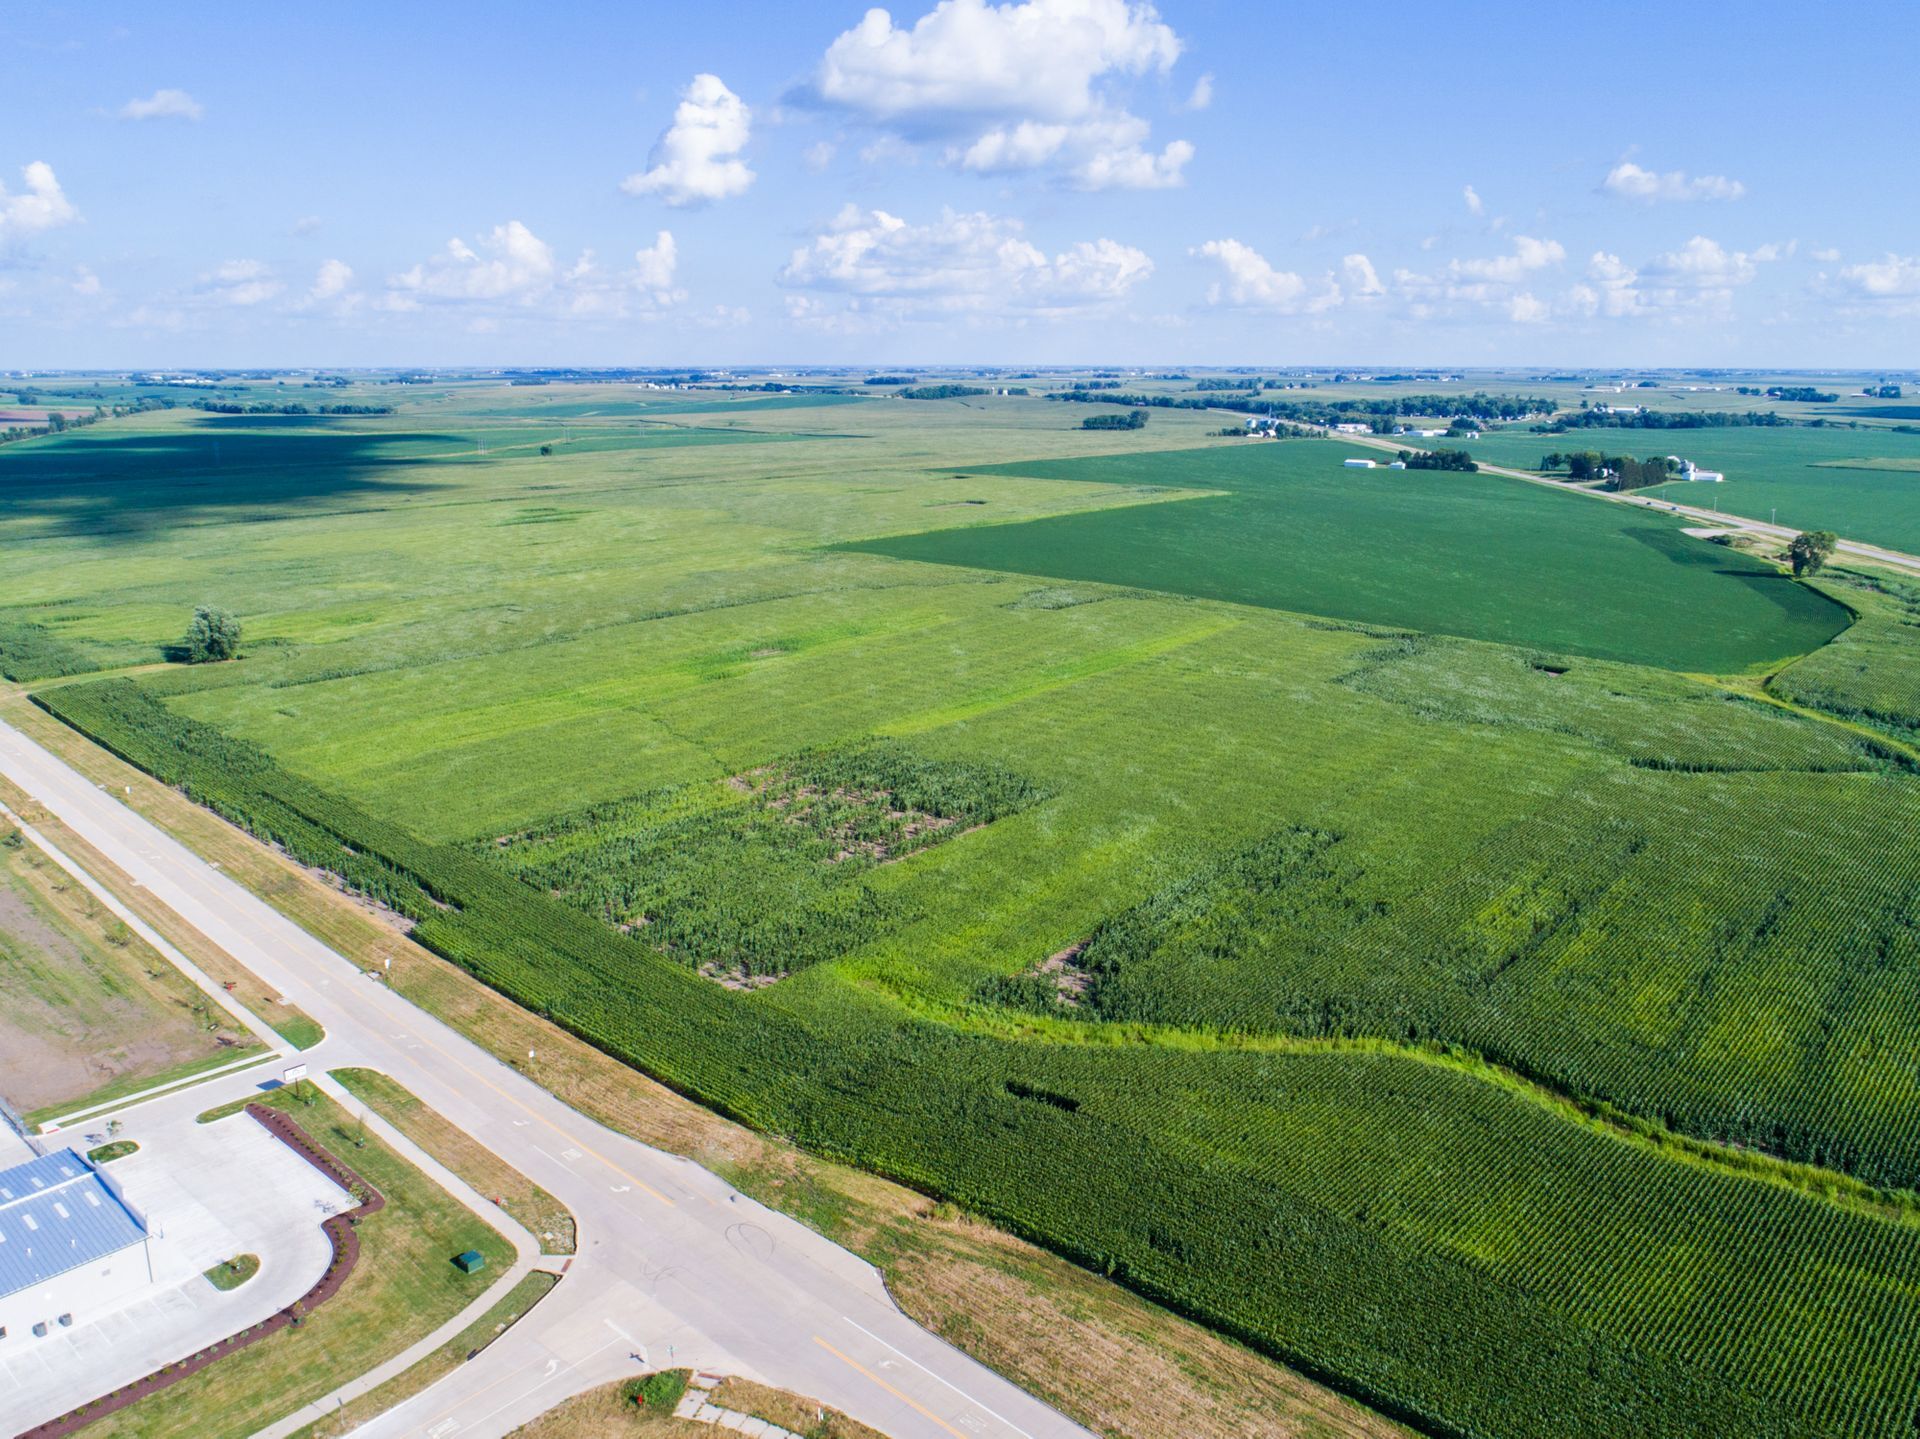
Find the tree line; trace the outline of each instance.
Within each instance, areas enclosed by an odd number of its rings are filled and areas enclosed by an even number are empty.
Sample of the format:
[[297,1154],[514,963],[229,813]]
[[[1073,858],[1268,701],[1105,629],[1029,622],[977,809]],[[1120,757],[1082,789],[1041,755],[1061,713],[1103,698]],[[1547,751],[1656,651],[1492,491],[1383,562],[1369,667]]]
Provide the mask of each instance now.
[[1714,412],[1642,410],[1626,413],[1584,409],[1556,415],[1546,426],[1537,427],[1540,433],[1562,433],[1571,429],[1607,428],[1664,430],[1739,427],[1785,427],[1794,423],[1773,412]]
[[394,412],[391,405],[363,404],[323,404],[311,407],[299,402],[276,403],[272,402],[245,403],[208,400],[192,401],[191,408],[216,414],[241,415],[388,415]]
[[1216,398],[1157,394],[1095,393],[1089,385],[1078,385],[1071,389],[1047,394],[1050,401],[1121,404],[1136,408],[1223,409],[1318,425],[1426,416],[1479,420],[1512,419],[1554,412],[1554,401],[1545,398],[1480,392],[1461,396],[1424,395],[1334,400],[1271,400],[1229,395]]
[[1114,414],[1103,414],[1086,417],[1080,427],[1086,430],[1137,430],[1145,427],[1148,419],[1147,410],[1135,408],[1124,415]]
[[1437,448],[1430,451],[1400,450],[1397,457],[1411,470],[1427,470],[1477,473],[1479,466],[1467,451],[1460,449]]
[[1626,491],[1662,484],[1673,476],[1673,464],[1667,457],[1636,458],[1631,456],[1608,456],[1592,450],[1570,454],[1550,453],[1543,456],[1539,467],[1543,473],[1567,469],[1569,479],[1575,482],[1601,481],[1604,488],[1614,491]]

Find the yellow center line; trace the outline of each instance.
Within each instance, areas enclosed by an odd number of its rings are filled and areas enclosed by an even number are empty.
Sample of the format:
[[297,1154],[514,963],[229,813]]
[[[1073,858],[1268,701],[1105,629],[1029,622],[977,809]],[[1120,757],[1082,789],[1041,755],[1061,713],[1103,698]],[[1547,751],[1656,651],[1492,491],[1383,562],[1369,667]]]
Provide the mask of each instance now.
[[927,1408],[861,1364],[844,1353],[820,1336],[814,1335],[814,1342],[824,1349],[952,1435],[957,1439],[971,1439]]

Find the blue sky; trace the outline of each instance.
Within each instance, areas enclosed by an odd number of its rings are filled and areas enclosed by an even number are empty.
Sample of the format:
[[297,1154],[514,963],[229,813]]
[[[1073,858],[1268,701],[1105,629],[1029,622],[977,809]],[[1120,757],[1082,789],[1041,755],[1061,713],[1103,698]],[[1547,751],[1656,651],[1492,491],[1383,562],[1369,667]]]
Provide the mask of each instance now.
[[9,4],[0,22],[0,366],[617,363],[1294,363],[1913,367],[1920,306],[1920,196],[1910,179],[1920,115],[1908,72],[1920,45],[1920,5],[1865,3],[1817,13],[1783,0],[1563,6],[1087,0],[909,0],[886,14],[853,4],[336,4],[321,6]]

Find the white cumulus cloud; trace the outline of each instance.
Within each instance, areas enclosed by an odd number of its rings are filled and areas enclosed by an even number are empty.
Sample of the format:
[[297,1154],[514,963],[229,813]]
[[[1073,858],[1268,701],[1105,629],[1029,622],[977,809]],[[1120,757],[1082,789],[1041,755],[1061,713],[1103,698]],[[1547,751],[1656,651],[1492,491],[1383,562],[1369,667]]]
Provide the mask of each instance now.
[[[1117,0],[1032,0],[995,5],[983,0],[943,0],[911,26],[897,25],[885,9],[869,9],[860,24],[836,37],[819,66],[808,96],[812,102],[852,113],[911,142],[941,141],[948,161],[978,172],[1045,171],[1083,189],[1164,188],[1179,183],[1194,148],[1180,139],[1154,150],[1148,143],[1150,125],[1113,103],[1101,85],[1109,77],[1169,72],[1181,52],[1181,40],[1149,4]],[[1188,101],[1194,109],[1211,100],[1211,77],[1201,77]]]
[[1515,284],[1532,272],[1561,263],[1565,258],[1565,248],[1554,240],[1542,240],[1522,235],[1514,238],[1512,253],[1500,256],[1452,261],[1448,273],[1458,279],[1499,284]]
[[355,312],[365,300],[364,294],[354,288],[355,271],[346,263],[336,258],[328,258],[317,267],[314,280],[304,296],[293,308],[306,310],[324,309],[339,316]]
[[1384,288],[1372,263],[1366,255],[1356,253],[1344,256],[1342,269],[1347,289],[1356,297],[1371,298],[1384,294]]
[[71,223],[78,219],[78,212],[63,191],[51,166],[38,160],[22,167],[25,189],[11,193],[4,184],[0,184],[0,241],[19,235],[42,231]]
[[157,89],[150,97],[129,99],[118,112],[120,119],[137,121],[159,119],[179,119],[193,121],[201,119],[204,113],[204,107],[184,90],[173,88]]
[[1470,214],[1477,216],[1484,214],[1484,202],[1473,185],[1469,184],[1463,188],[1463,201]]
[[1603,182],[1603,188],[1613,194],[1643,202],[1674,201],[1732,201],[1744,196],[1746,188],[1741,181],[1718,175],[1691,176],[1679,170],[1662,173],[1650,171],[1630,161],[1623,161],[1610,171]]
[[665,295],[673,291],[677,260],[677,247],[672,233],[663,229],[658,232],[654,245],[635,251],[635,270],[632,283],[639,289],[658,295]]
[[[1234,238],[1208,241],[1191,251],[1196,256],[1214,261],[1223,275],[1207,291],[1207,303],[1282,314],[1319,313],[1338,305],[1344,297],[1340,287],[1329,275],[1314,282],[1295,272],[1280,270],[1255,249]],[[1373,267],[1361,256],[1351,256],[1348,261],[1358,261],[1370,275]]]
[[1545,272],[1562,264],[1567,254],[1558,241],[1518,235],[1513,238],[1510,251],[1500,255],[1454,259],[1438,272],[1424,274],[1401,268],[1394,272],[1394,286],[1410,303],[1411,314],[1422,319],[1462,307],[1494,311],[1520,323],[1536,323],[1546,318],[1550,308],[1534,294],[1531,286],[1539,282]]
[[1848,265],[1840,269],[1835,277],[1840,298],[1855,307],[1871,307],[1900,316],[1920,314],[1920,256],[1905,256],[1890,252],[1879,260]]
[[1792,254],[1792,245],[1767,245],[1751,253],[1728,249],[1708,237],[1696,235],[1679,249],[1659,254],[1637,267],[1608,251],[1595,251],[1587,264],[1585,281],[1568,291],[1568,309],[1583,316],[1680,320],[1706,312],[1724,311],[1731,303],[1734,291],[1756,279],[1761,264]]
[[1508,317],[1517,324],[1543,324],[1551,317],[1552,307],[1529,292],[1522,292],[1512,297],[1508,304]]
[[1876,297],[1902,297],[1920,295],[1920,257],[1908,257],[1889,253],[1883,260],[1847,266],[1839,272],[1842,279],[1857,288],[1861,294]]
[[1201,75],[1195,83],[1186,102],[1186,108],[1193,111],[1207,110],[1211,106],[1214,96],[1214,75],[1209,72]]
[[316,301],[323,301],[333,299],[347,292],[353,281],[353,272],[350,266],[337,259],[328,259],[322,263],[318,269],[314,283],[309,293],[309,298]]
[[[789,297],[789,316],[808,323],[839,323],[854,315],[882,321],[951,317],[988,318],[1065,315],[1115,304],[1152,273],[1152,262],[1142,251],[1107,238],[1079,242],[1051,256],[1025,237],[1020,221],[983,213],[943,212],[937,220],[917,225],[881,210],[864,211],[850,205],[793,254],[778,279],[792,290],[810,292]],[[827,304],[820,296],[838,296],[838,305]]]
[[553,250],[517,219],[495,227],[474,246],[457,237],[449,240],[443,253],[392,278],[390,288],[406,294],[443,299],[495,300],[525,298],[550,288],[557,270]]
[[750,138],[751,109],[715,75],[702,72],[683,90],[671,124],[660,136],[649,155],[648,169],[628,176],[621,187],[631,194],[657,196],[673,207],[704,204],[742,194],[752,183],[756,175],[739,156]]
[[391,310],[410,310],[424,303],[466,303],[482,308],[542,309],[563,314],[618,317],[636,311],[653,312],[678,303],[686,295],[673,284],[678,255],[672,234],[662,229],[651,246],[635,251],[632,269],[605,270],[589,249],[563,268],[550,245],[517,219],[495,227],[472,243],[456,237],[436,256],[389,278],[384,306]]
[[201,276],[197,297],[203,302],[244,308],[256,306],[273,299],[281,293],[283,285],[267,265],[256,259],[239,259],[225,262],[208,274]]
[[1758,256],[1739,251],[1731,251],[1708,237],[1696,235],[1678,250],[1660,254],[1644,267],[1644,274],[1672,286],[1711,289],[1724,289],[1748,283],[1756,276]]

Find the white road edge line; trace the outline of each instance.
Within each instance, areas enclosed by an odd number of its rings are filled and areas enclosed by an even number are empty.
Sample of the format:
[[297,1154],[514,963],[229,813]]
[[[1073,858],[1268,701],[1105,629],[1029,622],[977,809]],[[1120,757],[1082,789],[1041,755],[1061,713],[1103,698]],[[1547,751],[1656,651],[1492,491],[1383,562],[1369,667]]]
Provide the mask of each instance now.
[[477,1425],[483,1426],[495,1416],[544,1387],[561,1373],[575,1370],[583,1363],[619,1341],[611,1340],[583,1356],[580,1362],[560,1361],[558,1365],[543,1376],[538,1382],[512,1397],[476,1421]]
[[925,1373],[1026,1439],[1034,1439],[1030,1433],[929,1368],[897,1348],[850,1317],[842,1315],[843,1320]]

